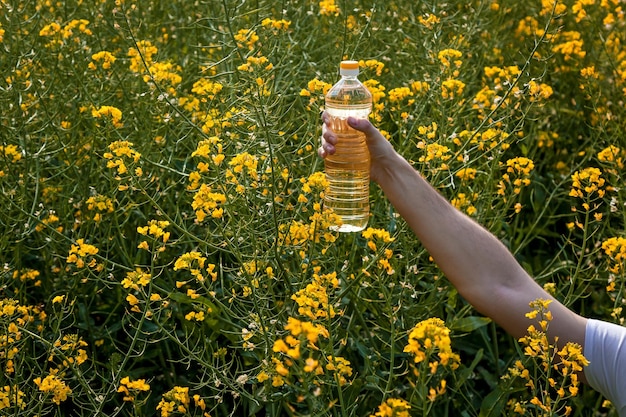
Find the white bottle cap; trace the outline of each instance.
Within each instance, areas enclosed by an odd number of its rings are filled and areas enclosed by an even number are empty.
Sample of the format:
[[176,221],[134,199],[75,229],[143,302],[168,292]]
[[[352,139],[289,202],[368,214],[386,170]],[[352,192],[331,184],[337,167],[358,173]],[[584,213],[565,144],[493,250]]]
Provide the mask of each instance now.
[[358,61],[350,60],[345,60],[340,63],[340,75],[345,76],[357,76],[359,73],[359,65]]

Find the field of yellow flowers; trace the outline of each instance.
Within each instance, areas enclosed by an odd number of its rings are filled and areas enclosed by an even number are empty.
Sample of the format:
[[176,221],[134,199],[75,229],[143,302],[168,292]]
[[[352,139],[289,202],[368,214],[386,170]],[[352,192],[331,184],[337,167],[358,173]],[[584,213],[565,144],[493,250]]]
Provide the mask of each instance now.
[[341,59],[359,60],[362,79],[375,97],[372,120],[410,162],[456,206],[496,234],[547,291],[584,315],[623,324],[626,277],[626,190],[623,186],[626,157],[626,7],[624,0],[470,0],[466,1],[342,0],[52,1],[0,0],[0,416],[481,416],[617,416],[611,404],[577,380],[572,372],[585,363],[578,347],[557,351],[545,334],[550,306],[538,299],[528,310],[545,324],[520,340],[513,339],[461,299],[377,188],[372,186],[370,227],[359,234],[338,234],[327,229],[332,216],[321,204],[326,182],[316,150],[319,144],[324,93],[337,79]]

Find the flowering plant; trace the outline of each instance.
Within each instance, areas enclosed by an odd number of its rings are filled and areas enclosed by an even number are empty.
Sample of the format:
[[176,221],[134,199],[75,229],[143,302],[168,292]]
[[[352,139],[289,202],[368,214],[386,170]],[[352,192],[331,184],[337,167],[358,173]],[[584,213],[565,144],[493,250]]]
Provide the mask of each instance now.
[[[623,186],[626,77],[626,14],[622,1],[545,0],[520,3],[507,0],[453,2],[281,1],[134,2],[130,0],[42,2],[0,1],[0,259],[0,415],[317,416],[489,415],[498,412],[565,415],[576,409],[616,416],[613,406],[577,382],[574,371],[585,364],[577,348],[546,339],[542,325],[518,342],[463,301],[376,186],[371,188],[369,228],[358,234],[339,234],[328,229],[336,215],[322,206],[327,183],[317,154],[324,95],[335,81],[341,59],[356,59],[374,100],[371,118],[398,151],[457,207],[495,234],[552,295],[586,315],[624,325],[626,190]],[[533,305],[539,322],[549,324],[548,305]]]

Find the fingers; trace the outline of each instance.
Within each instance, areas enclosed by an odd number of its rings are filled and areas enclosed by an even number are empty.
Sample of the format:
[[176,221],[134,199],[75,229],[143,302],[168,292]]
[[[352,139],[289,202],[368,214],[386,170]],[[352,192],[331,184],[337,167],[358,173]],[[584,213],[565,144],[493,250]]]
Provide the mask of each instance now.
[[337,138],[335,134],[329,126],[330,121],[329,117],[325,111],[322,115],[322,119],[323,123],[322,128],[321,145],[318,149],[318,155],[323,158],[327,156],[335,153],[335,145],[337,141]]

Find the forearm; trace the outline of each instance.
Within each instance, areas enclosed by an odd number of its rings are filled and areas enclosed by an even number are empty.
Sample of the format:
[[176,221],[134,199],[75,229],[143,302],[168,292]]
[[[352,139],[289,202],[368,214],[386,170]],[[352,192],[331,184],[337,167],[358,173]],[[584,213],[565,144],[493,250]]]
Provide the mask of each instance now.
[[[389,167],[379,174],[377,180],[389,200],[423,244],[442,271],[463,297],[482,313],[492,318],[516,337],[525,334],[530,321],[524,319],[524,315],[529,309],[528,302],[538,298],[552,298],[526,273],[506,247],[488,231],[451,205],[446,199],[415,171],[407,161],[397,154],[397,160],[384,165]],[[553,308],[567,316],[571,313],[558,303],[553,303]]]

